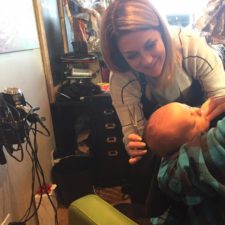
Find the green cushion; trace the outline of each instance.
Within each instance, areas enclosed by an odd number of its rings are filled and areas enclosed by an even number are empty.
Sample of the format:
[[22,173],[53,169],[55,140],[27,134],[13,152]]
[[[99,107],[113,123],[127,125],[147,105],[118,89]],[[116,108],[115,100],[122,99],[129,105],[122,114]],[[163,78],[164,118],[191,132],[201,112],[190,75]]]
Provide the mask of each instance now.
[[85,196],[76,200],[70,204],[68,212],[69,216],[69,225],[139,225],[121,213],[111,205],[96,195],[91,194],[86,196]]

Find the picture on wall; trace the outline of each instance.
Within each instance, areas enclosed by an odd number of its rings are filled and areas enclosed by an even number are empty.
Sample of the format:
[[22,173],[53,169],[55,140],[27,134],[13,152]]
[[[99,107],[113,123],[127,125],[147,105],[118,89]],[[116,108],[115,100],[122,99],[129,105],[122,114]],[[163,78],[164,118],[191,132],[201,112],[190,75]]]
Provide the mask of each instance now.
[[8,1],[4,0],[0,0],[0,6],[1,4],[0,11],[0,53],[4,53],[39,48],[39,45],[36,25],[34,11],[33,6],[33,2],[30,0],[14,0]]

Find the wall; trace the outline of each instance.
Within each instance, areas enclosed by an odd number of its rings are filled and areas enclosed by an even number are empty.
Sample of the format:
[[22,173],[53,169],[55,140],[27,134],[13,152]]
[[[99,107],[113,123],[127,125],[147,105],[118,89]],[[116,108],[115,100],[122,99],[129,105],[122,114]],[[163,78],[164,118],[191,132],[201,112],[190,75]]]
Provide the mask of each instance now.
[[[41,57],[40,48],[36,49],[2,54],[0,54],[0,92],[2,92],[5,87],[17,87],[21,88],[27,101],[34,107],[40,107],[38,114],[47,118],[45,123],[51,133],[51,137],[46,137],[38,134],[39,159],[44,170],[47,182],[50,182],[51,156],[51,152],[54,148],[54,136],[52,126],[49,103],[47,93],[45,79]],[[0,165],[0,225],[8,213],[10,213],[13,220],[17,220],[23,216],[29,205],[31,190],[31,161],[25,151],[25,159],[21,162],[17,162],[6,153],[7,163],[6,165]],[[36,225],[36,219],[33,219],[26,224],[30,225]],[[18,8],[18,11],[23,10]],[[36,30],[35,23],[34,25]]]

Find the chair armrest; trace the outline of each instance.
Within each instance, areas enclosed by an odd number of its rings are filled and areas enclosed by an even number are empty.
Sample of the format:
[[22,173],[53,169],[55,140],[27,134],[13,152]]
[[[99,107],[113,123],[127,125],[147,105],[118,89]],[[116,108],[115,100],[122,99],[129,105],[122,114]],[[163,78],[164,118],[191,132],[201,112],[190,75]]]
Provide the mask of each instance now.
[[92,194],[91,194],[80,198],[71,203],[68,210],[69,221],[69,225],[139,225],[133,221],[123,214],[121,213],[111,205],[96,195]]

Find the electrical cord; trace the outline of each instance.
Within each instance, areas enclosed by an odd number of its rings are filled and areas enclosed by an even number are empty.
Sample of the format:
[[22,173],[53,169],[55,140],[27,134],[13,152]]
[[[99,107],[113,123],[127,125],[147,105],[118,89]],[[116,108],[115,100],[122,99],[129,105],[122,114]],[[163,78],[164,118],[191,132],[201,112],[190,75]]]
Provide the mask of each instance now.
[[[22,144],[18,144],[18,145],[17,149],[14,149],[13,146],[9,146],[5,145],[5,148],[9,155],[17,161],[20,162],[22,162],[24,158],[24,153],[23,149]],[[15,151],[21,151],[21,155],[20,158],[17,157],[13,155],[14,150]]]
[[[39,132],[37,129],[37,124],[39,121],[34,122],[33,120],[29,127],[29,133],[32,132],[33,136],[33,142],[32,144],[29,135],[26,138],[27,146],[29,147],[31,151],[30,155],[32,162],[32,176],[33,180],[32,185],[32,190],[34,190],[35,176],[36,175],[38,182],[39,186],[42,187],[46,188],[47,186],[43,170],[39,161],[37,153],[38,153],[37,137],[37,133]],[[33,195],[34,197],[34,192],[32,192],[31,201],[30,200],[30,205],[25,215],[22,219],[21,221],[25,223],[31,219],[37,212],[41,204],[43,194],[42,190],[40,193],[40,198],[35,210],[31,213],[30,214],[31,210],[33,204],[34,206],[34,200]],[[55,224],[58,225],[58,221],[57,210],[53,202],[52,201],[50,196],[47,190],[45,190],[47,196],[53,208],[55,215]],[[50,136],[49,135],[49,130],[46,135]],[[47,128],[42,126],[46,131]],[[27,151],[29,152],[28,149],[27,147]]]
[[[40,175],[43,176],[45,175],[42,173],[40,174],[39,164],[40,164],[38,159],[37,156],[37,152],[36,131],[36,127],[37,125],[35,123],[35,128],[33,129],[34,141],[34,145],[33,147],[31,143],[29,138],[27,141],[27,145],[32,149],[32,154],[29,154],[31,158],[33,166],[32,168],[33,178],[34,179],[35,179],[34,173],[35,174],[36,174],[38,181],[39,186],[41,187],[43,184],[43,182],[41,182],[41,178]],[[40,198],[38,203],[34,212],[30,215],[31,208],[34,203],[33,204],[33,199],[34,193],[32,193],[31,198],[30,206],[29,207],[26,216],[23,217],[23,221],[24,223],[31,219],[36,213],[38,210],[40,206],[42,198],[43,193],[41,191],[40,194]],[[34,188],[34,186],[32,186],[32,191]],[[32,183],[34,184],[34,180],[33,181]]]
[[[21,114],[16,108],[9,103],[6,103],[5,107],[4,108],[6,113],[5,115],[8,128],[6,129],[9,129],[14,132],[13,133],[14,138],[15,136],[15,141],[19,144],[15,144],[14,146],[10,144],[5,144],[4,146],[10,156],[19,162],[22,162],[24,158],[24,154],[22,144],[24,140],[22,140],[19,133],[15,131],[18,131],[18,126],[19,126],[21,122],[19,121],[23,121]],[[20,158],[17,157],[13,155],[13,151],[14,153],[16,151],[21,151],[21,155]],[[9,141],[5,140],[3,142],[7,143]],[[6,138],[6,134],[5,134],[2,136]],[[17,148],[14,148],[15,145],[17,145]],[[16,116],[16,119],[13,117]]]
[[[57,209],[54,204],[48,192],[44,172],[38,157],[38,153],[37,134],[41,134],[45,136],[50,136],[50,133],[47,127],[43,124],[44,119],[39,117],[39,116],[35,111],[39,110],[39,107],[33,108],[28,102],[27,104],[30,108],[27,114],[23,109],[18,109],[8,103],[6,109],[5,107],[6,117],[10,122],[10,128],[14,131],[20,132],[20,129],[18,129],[18,122],[22,124],[22,127],[24,131],[24,140],[21,140],[21,134],[15,133],[17,144],[4,144],[4,148],[5,147],[9,155],[17,161],[22,162],[24,158],[24,151],[22,143],[26,142],[25,143],[25,148],[28,155],[32,163],[31,175],[32,179],[31,186],[31,193],[29,205],[26,211],[19,221],[20,222],[26,224],[29,220],[35,216],[39,209],[41,205],[43,198],[43,194],[46,194],[55,214],[55,225],[58,225],[58,220]],[[34,199],[35,193],[35,182],[37,178],[37,183],[41,188],[44,187],[44,191],[40,190],[40,197],[36,206]],[[21,151],[20,159],[12,154],[16,151],[16,152]],[[40,125],[44,131],[38,130],[36,125]],[[4,142],[7,143],[7,140],[3,139]],[[32,207],[34,207],[33,212]],[[32,138],[30,137],[32,134]],[[17,145],[17,147],[14,146]]]

